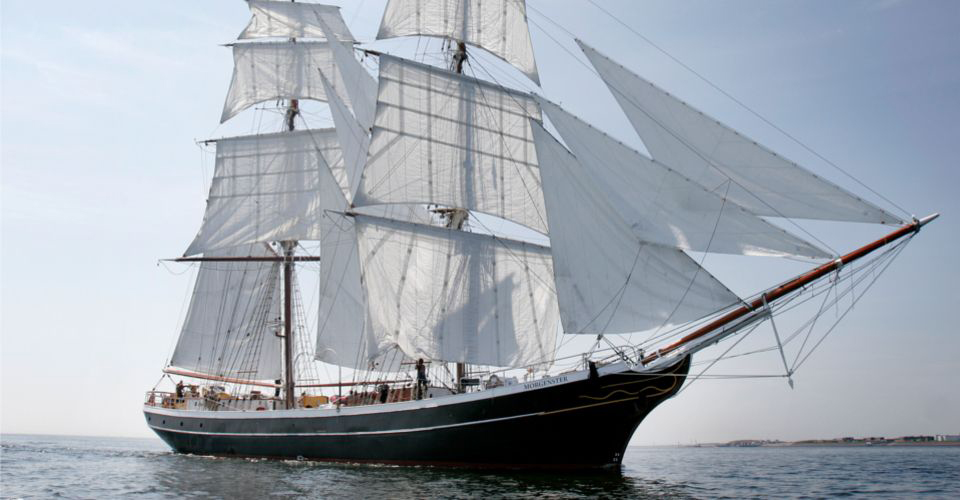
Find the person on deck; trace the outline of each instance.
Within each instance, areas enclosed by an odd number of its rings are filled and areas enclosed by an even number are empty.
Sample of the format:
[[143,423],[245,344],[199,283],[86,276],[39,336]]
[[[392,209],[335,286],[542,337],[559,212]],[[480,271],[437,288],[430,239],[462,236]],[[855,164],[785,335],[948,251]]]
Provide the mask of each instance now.
[[176,388],[176,395],[177,399],[182,399],[184,395],[184,385],[182,381],[182,380],[177,383]]
[[417,362],[416,366],[417,376],[417,381],[416,400],[424,399],[423,398],[426,392],[427,386],[427,381],[426,370],[424,361],[421,357]]

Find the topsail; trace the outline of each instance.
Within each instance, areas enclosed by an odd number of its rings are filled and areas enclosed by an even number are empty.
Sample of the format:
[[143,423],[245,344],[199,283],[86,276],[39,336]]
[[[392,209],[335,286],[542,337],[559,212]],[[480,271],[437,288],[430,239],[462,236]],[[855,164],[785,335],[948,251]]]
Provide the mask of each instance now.
[[334,89],[349,102],[346,91],[344,69],[337,65],[330,45],[338,42],[267,42],[261,43],[239,43],[233,45],[235,69],[221,117],[222,123],[249,107],[261,102],[282,99],[311,99],[325,102],[328,98],[320,78],[321,72],[330,80]]
[[[316,38],[321,40],[350,42],[354,40],[343,19],[337,6],[301,2],[258,0],[247,0],[252,16],[248,25],[240,35],[238,39],[253,39],[267,37],[300,38]],[[326,31],[322,25],[328,26]]]
[[218,139],[215,168],[202,227],[184,255],[194,255],[212,250],[257,242],[267,242],[289,240],[320,240],[320,172],[325,169],[340,167],[343,163],[336,135],[332,129],[321,129]]
[[513,221],[544,233],[547,229],[535,149],[530,130],[529,117],[540,119],[539,107],[530,95],[426,65],[381,54],[379,99],[367,163],[361,178],[355,205],[403,203],[435,204],[487,213]]
[[390,0],[387,5],[377,39],[411,35],[433,36],[456,40],[483,48],[513,65],[539,85],[539,79],[527,22],[525,0]]

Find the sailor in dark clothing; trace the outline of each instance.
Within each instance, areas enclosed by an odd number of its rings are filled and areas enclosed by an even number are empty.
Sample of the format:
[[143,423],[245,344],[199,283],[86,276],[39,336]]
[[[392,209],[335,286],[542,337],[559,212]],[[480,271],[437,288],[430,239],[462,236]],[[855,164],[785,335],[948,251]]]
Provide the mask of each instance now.
[[182,399],[184,394],[184,385],[182,381],[182,380],[177,383],[176,388],[176,398],[178,399]]
[[424,361],[421,357],[417,362],[416,366],[417,374],[417,384],[416,399],[423,399],[426,392],[427,386],[427,381],[426,370]]
[[389,386],[386,384],[382,384],[378,386],[379,397],[379,401],[381,404],[387,402],[389,395]]

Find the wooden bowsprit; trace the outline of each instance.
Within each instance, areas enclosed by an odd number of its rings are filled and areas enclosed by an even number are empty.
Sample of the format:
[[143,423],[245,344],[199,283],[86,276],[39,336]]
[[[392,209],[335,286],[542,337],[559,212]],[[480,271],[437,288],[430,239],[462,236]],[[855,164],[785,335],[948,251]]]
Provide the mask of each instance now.
[[[846,265],[862,258],[881,248],[905,237],[917,233],[924,226],[938,217],[939,213],[935,213],[902,227],[886,236],[855,250],[832,261],[817,267],[761,294],[758,298],[731,311],[674,342],[644,357],[640,363],[646,365],[689,344],[729,325],[753,313],[769,311],[769,304],[841,268]],[[760,314],[741,320],[737,327],[728,329],[731,334],[761,318]]]

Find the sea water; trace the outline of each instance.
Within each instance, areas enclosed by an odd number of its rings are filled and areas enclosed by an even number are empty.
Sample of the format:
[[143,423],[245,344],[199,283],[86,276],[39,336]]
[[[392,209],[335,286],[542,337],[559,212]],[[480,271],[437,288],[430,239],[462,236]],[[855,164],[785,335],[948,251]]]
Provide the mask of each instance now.
[[[960,498],[960,447],[928,447],[894,446],[854,447],[661,448],[629,447],[621,473],[598,474],[489,472],[438,468],[326,464],[313,462],[204,457],[172,453],[159,439],[2,435],[0,457],[0,495],[4,498],[223,498],[228,499],[318,498],[747,498],[821,497]],[[503,455],[508,462],[510,450],[506,449]]]

